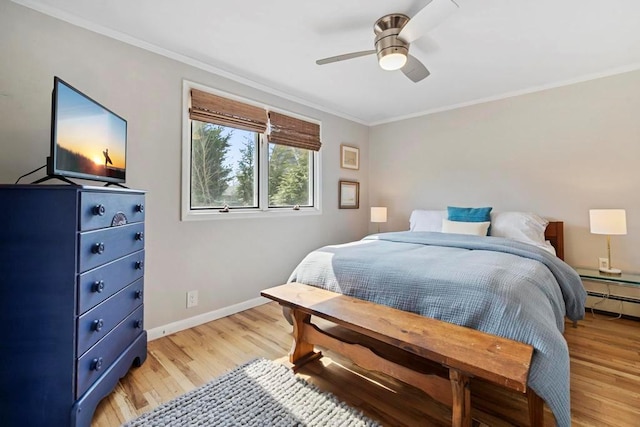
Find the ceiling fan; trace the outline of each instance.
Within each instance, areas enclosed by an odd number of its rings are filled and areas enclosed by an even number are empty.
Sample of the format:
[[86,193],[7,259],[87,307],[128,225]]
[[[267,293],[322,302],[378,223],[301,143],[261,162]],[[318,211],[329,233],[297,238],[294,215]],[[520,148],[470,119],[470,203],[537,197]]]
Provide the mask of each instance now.
[[408,53],[410,44],[434,28],[459,7],[453,0],[433,0],[411,17],[400,13],[388,14],[378,19],[374,25],[375,40],[374,45],[376,49],[349,53],[317,60],[315,64],[322,65],[369,55],[377,54],[380,67],[385,70],[400,70],[410,79],[416,83],[430,75],[429,70],[416,58]]

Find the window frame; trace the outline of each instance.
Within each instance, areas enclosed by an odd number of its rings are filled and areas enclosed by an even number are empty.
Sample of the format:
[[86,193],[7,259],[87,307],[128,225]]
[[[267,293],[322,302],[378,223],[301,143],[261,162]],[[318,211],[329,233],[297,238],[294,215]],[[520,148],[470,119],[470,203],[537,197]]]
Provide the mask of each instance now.
[[265,134],[259,134],[258,151],[258,207],[229,209],[229,212],[220,212],[220,208],[204,208],[191,209],[191,125],[192,121],[189,116],[191,89],[195,89],[263,108],[267,111],[274,111],[310,122],[318,124],[322,134],[322,124],[317,120],[284,110],[276,108],[245,98],[211,88],[191,81],[183,80],[182,127],[181,220],[183,221],[274,217],[293,216],[320,215],[322,211],[321,204],[321,150],[312,152],[313,161],[311,166],[312,170],[313,182],[311,186],[313,190],[313,207],[301,207],[297,210],[287,207],[269,207],[268,196],[268,172],[269,168],[268,149],[268,142]]

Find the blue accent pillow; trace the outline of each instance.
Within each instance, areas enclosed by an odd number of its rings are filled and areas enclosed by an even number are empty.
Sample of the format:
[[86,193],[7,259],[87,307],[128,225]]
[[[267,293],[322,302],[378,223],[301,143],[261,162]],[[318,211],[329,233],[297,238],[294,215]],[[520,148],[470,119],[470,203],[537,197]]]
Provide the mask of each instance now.
[[[448,215],[448,220],[452,221],[467,222],[482,222],[491,221],[490,213],[493,207],[470,208],[456,207],[447,207]],[[486,234],[489,235],[489,230]]]

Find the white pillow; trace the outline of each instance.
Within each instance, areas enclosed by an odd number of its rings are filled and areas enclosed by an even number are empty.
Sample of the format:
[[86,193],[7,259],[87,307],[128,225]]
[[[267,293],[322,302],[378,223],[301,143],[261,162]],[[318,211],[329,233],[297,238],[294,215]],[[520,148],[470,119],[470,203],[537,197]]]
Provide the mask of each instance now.
[[491,212],[491,226],[490,235],[493,236],[509,238],[534,245],[542,248],[550,252],[555,255],[555,250],[551,244],[545,240],[545,231],[548,224],[547,220],[533,213],[527,212]]
[[482,222],[471,222],[451,221],[443,218],[442,223],[442,232],[445,233],[468,234],[471,235],[486,236],[489,227],[491,223],[490,221]]
[[417,231],[442,232],[442,220],[447,218],[447,210],[414,210],[410,217],[410,231]]

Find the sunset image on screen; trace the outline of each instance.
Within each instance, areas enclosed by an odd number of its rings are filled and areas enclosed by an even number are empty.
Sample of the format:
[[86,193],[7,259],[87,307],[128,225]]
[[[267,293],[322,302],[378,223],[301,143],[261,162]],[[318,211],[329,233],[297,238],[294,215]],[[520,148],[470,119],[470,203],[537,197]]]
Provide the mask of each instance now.
[[56,169],[86,174],[124,179],[125,169],[126,135],[126,121],[62,84],[58,88],[56,110],[57,114],[56,137],[57,148]]

